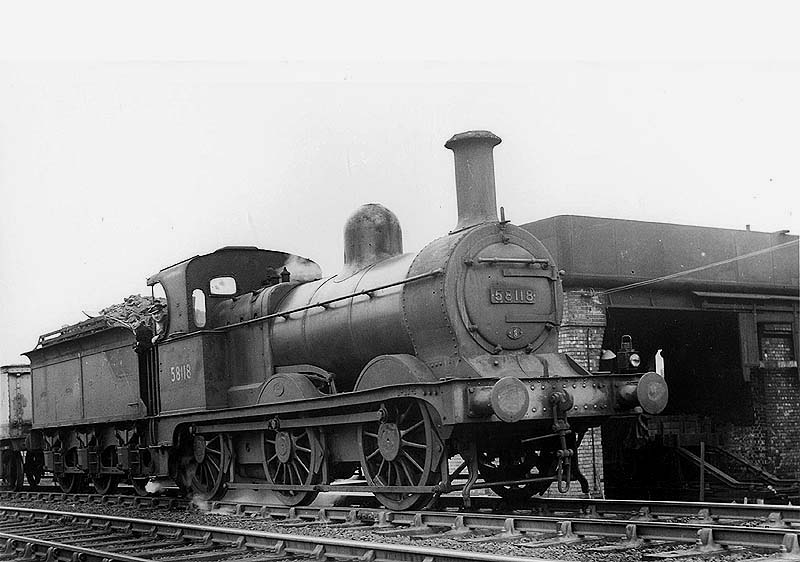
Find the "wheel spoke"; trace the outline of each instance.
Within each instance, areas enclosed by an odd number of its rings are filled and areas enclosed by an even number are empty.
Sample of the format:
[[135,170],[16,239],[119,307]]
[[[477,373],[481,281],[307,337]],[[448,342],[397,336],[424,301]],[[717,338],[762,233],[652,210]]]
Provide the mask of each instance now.
[[415,481],[408,468],[406,462],[404,458],[400,457],[398,460],[398,463],[402,468],[407,478],[408,485],[413,485]]
[[397,460],[392,463],[395,465],[395,482],[398,486],[402,486],[404,484],[403,482],[402,475],[400,469],[400,464]]
[[403,413],[398,416],[397,423],[398,425],[402,423],[411,412],[415,405],[415,403],[414,402],[410,402],[408,406],[404,411]]
[[213,458],[206,458],[208,459],[204,459],[208,462],[203,464],[208,464],[209,468],[213,467],[217,472],[221,472],[221,463],[216,462]]
[[[304,463],[302,459],[298,457],[295,458],[296,463],[294,464],[298,464],[303,468],[307,476],[311,472],[308,466]],[[301,480],[302,482],[302,477]]]
[[381,452],[379,451],[381,450],[377,449],[370,454],[366,456],[366,458],[368,461],[370,460],[378,454]]
[[401,445],[423,450],[427,448],[427,445],[414,442],[403,439],[401,439]]
[[424,425],[424,420],[420,420],[415,424],[408,428],[400,431],[401,438],[402,437],[403,437],[409,433],[420,427]]
[[403,450],[402,452],[403,456],[409,460],[420,473],[423,473],[424,471],[423,467],[419,465],[419,464],[408,452]]
[[376,440],[378,439],[378,437],[377,433],[373,433],[365,431],[363,431],[363,435],[370,437]]
[[294,463],[290,465],[292,470],[294,471],[297,477],[297,483],[301,485],[304,484],[304,479],[303,479],[297,466]]

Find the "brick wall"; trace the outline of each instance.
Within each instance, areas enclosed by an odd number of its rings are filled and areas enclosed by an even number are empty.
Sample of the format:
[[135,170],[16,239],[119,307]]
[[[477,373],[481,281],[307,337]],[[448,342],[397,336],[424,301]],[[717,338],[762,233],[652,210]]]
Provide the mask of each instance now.
[[[606,324],[606,316],[602,298],[591,291],[579,290],[566,290],[564,294],[564,313],[559,333],[559,351],[570,355],[577,363],[591,371],[599,371],[599,361]],[[600,428],[593,428],[586,433],[578,450],[578,464],[583,475],[588,479],[590,497],[600,497],[604,496],[602,440]],[[572,482],[568,496],[583,496],[578,482]],[[550,496],[559,495],[554,484],[545,495]]]
[[578,290],[569,290],[564,292],[564,313],[559,334],[559,351],[567,353],[579,364],[591,371],[599,371],[599,361],[606,324],[606,316],[602,298],[590,291]]
[[762,355],[764,361],[776,361],[789,362],[794,359],[791,338],[776,336],[771,337],[761,337]]
[[800,478],[800,380],[796,369],[782,369],[778,370],[758,369],[751,373],[750,387],[753,394],[754,414],[754,423],[750,425],[731,425],[726,435],[725,447],[781,477],[790,478]]

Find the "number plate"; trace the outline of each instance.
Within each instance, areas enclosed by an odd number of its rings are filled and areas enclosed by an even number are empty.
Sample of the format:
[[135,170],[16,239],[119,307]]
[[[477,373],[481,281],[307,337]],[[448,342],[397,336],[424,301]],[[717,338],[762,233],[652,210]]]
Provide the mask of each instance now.
[[535,304],[536,300],[536,295],[533,289],[522,287],[507,287],[494,287],[490,289],[490,302],[493,304]]

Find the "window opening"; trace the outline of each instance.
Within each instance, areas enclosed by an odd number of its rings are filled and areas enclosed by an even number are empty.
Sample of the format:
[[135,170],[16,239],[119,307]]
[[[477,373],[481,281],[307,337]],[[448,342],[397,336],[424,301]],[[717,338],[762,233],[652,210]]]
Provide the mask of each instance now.
[[149,307],[148,311],[151,317],[152,329],[153,333],[152,342],[154,343],[165,338],[168,330],[168,309],[166,293],[162,284],[159,282],[151,286],[151,295],[153,299],[153,304]]
[[194,322],[197,327],[202,329],[206,324],[206,304],[205,293],[200,289],[196,289],[192,292],[192,296],[194,315]]
[[222,276],[210,280],[210,291],[211,295],[223,295],[227,296],[236,294],[237,290],[236,282],[234,278],[229,276]]

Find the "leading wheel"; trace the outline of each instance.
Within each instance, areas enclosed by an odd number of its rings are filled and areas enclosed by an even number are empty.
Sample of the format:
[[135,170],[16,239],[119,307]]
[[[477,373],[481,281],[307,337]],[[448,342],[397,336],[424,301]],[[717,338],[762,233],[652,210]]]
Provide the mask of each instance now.
[[[272,484],[295,486],[307,486],[318,483],[323,453],[321,445],[314,430],[310,429],[297,428],[285,430],[269,430],[262,432],[263,454],[263,464],[266,480]],[[276,495],[281,502],[288,506],[309,505],[317,496],[319,492],[306,490],[275,490]]]
[[[437,485],[441,479],[438,464],[442,448],[430,416],[424,403],[414,399],[398,399],[385,403],[382,407],[386,413],[384,421],[362,424],[359,434],[362,472],[370,486],[389,486],[416,487]],[[435,495],[431,492],[407,492],[376,492],[375,496],[386,507],[393,510],[404,510],[424,507],[430,503]]]
[[192,458],[193,474],[190,481],[190,492],[194,498],[202,500],[214,499],[222,496],[225,492],[225,483],[227,479],[227,473],[231,458],[231,448],[228,437],[224,434],[218,433],[208,435],[196,434],[192,441]]
[[5,450],[2,455],[3,473],[1,481],[4,488],[18,491],[22,488],[24,481],[24,470],[22,457],[20,451]]
[[[554,476],[556,467],[556,459],[554,451],[523,451],[511,449],[491,453],[483,451],[478,454],[478,470],[486,483],[511,481]],[[491,486],[491,490],[503,498],[515,502],[528,499],[534,495],[544,493],[553,481],[548,481],[519,484],[507,484],[495,486]]]

